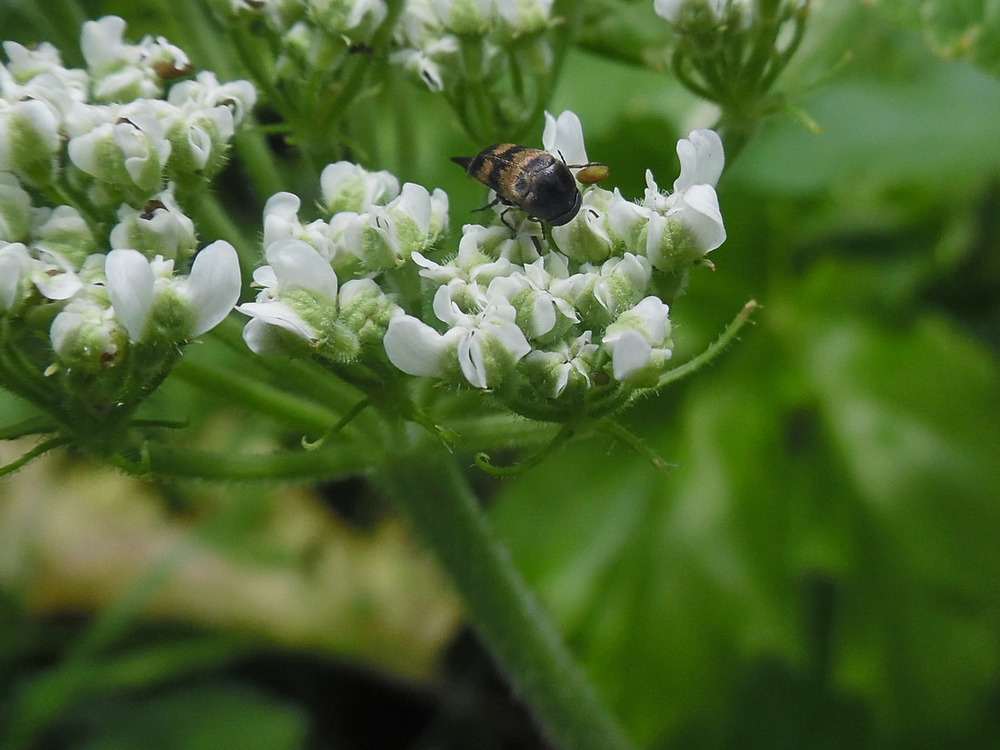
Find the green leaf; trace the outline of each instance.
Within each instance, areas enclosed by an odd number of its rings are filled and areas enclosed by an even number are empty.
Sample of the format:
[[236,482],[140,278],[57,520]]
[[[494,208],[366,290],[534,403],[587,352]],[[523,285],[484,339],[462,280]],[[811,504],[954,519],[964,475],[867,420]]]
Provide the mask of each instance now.
[[[1000,442],[1000,378],[992,357],[941,318],[924,313],[905,325],[871,318],[867,300],[852,305],[843,298],[859,268],[821,264],[788,295],[766,306],[758,327],[720,368],[696,383],[673,415],[668,396],[646,410],[647,425],[659,423],[659,452],[680,466],[662,477],[616,447],[575,446],[562,461],[539,468],[505,491],[494,515],[518,562],[561,622],[612,705],[642,742],[675,735],[685,728],[727,725],[748,702],[776,718],[772,735],[793,746],[802,728],[782,707],[790,692],[812,706],[839,705],[844,726],[869,726],[866,743],[875,748],[882,734],[966,732],[980,720],[1000,659],[993,635],[1000,620],[1000,546],[1000,475],[995,468]],[[699,747],[733,747],[722,730],[700,738]],[[758,669],[772,662],[783,677],[771,686]]]

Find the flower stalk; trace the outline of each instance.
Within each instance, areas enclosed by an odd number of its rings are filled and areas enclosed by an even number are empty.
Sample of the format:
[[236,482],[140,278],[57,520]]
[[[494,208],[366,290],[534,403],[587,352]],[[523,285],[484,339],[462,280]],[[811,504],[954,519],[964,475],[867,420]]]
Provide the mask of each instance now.
[[434,550],[467,607],[470,618],[519,693],[536,714],[541,725],[562,750],[629,750],[634,746],[606,708],[548,616],[513,565],[507,551],[494,536],[487,519],[457,465],[457,459],[440,445],[422,439],[408,444],[404,439],[382,469],[373,477],[418,535]]

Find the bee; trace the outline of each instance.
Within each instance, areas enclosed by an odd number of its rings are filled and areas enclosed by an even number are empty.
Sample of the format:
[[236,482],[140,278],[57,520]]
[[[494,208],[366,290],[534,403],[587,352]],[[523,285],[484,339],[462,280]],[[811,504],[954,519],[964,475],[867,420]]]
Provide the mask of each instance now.
[[607,176],[607,167],[602,164],[570,165],[546,151],[507,143],[491,145],[473,157],[453,157],[452,161],[458,164],[472,177],[495,191],[497,197],[480,211],[499,203],[524,210],[532,219],[558,226],[568,223],[580,210],[582,197],[571,169],[580,167],[591,170],[585,175],[584,184],[592,184]]

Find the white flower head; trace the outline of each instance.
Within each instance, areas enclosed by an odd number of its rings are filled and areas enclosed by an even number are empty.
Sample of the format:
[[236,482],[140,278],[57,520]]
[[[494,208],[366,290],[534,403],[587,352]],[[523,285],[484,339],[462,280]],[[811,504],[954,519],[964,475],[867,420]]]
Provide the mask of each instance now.
[[615,203],[629,203],[616,192],[612,192],[595,186],[584,192],[580,210],[569,223],[552,227],[552,236],[561,251],[574,261],[585,263],[599,263],[609,258],[616,249],[616,241],[609,226],[609,216]]
[[464,35],[474,35],[485,34],[489,27],[493,8],[494,0],[429,0],[429,4],[443,28],[450,33]]
[[164,81],[191,73],[192,66],[185,53],[162,38],[145,37],[138,45],[126,44],[123,40],[126,23],[121,17],[105,16],[98,20],[85,22],[81,31],[81,49],[93,81],[92,86],[94,100],[104,102],[123,102],[143,98],[156,98],[162,94]]
[[622,313],[614,323],[607,328],[602,339],[602,345],[612,356],[613,375],[617,381],[629,381],[637,385],[652,385],[672,353],[670,337],[671,325],[668,317],[669,307],[659,298],[651,296],[643,299],[634,307]]
[[497,14],[508,28],[511,35],[516,37],[521,35],[538,33],[545,30],[551,23],[551,13],[553,0],[495,0]]
[[142,101],[126,110],[104,110],[104,123],[70,139],[68,149],[69,158],[77,168],[103,182],[121,186],[135,186],[144,191],[157,189],[162,181],[162,172],[172,148],[152,102]]
[[235,249],[226,241],[215,241],[197,254],[188,277],[173,276],[173,261],[158,256],[150,260],[134,249],[114,249],[107,255],[106,266],[108,295],[116,314],[126,328],[130,340],[135,342],[159,339],[175,343],[199,336],[217,325],[229,312],[237,301],[241,285],[238,258]]
[[244,329],[244,339],[255,353],[267,353],[280,348],[282,337],[281,331],[308,342],[318,341],[322,320],[335,316],[338,287],[337,275],[328,262],[310,245],[298,239],[288,239],[270,244],[265,254],[269,264],[254,270],[254,283],[262,289],[255,302],[239,305],[236,310],[253,318]]
[[255,106],[257,95],[256,90],[250,82],[241,79],[221,84],[212,71],[200,71],[194,80],[181,81],[171,87],[166,101],[184,111],[210,111],[222,107],[230,111],[233,125],[238,126]]
[[591,341],[593,332],[587,331],[572,340],[559,342],[552,351],[534,350],[525,357],[523,363],[531,381],[537,383],[540,391],[548,398],[558,398],[569,391],[588,388],[592,382],[591,378],[595,360],[599,347]]
[[368,210],[372,205],[384,205],[397,197],[401,193],[398,178],[386,171],[371,172],[346,160],[325,166],[321,174],[320,182],[323,207],[331,214],[346,211],[361,213]]
[[330,262],[337,262],[338,246],[334,239],[338,231],[324,220],[317,220],[308,224],[303,224],[298,217],[301,202],[297,195],[287,192],[279,192],[270,197],[264,206],[263,217],[264,228],[263,235],[263,242],[265,249],[285,240],[294,239],[302,241],[312,246],[322,258]]
[[532,348],[515,322],[517,312],[505,299],[497,297],[477,312],[465,313],[453,299],[454,287],[450,284],[438,288],[434,298],[433,307],[436,316],[450,328],[442,335],[421,320],[408,315],[399,315],[390,321],[384,339],[385,351],[391,363],[401,370],[413,375],[455,378],[458,374],[474,387],[484,389],[497,387],[514,367]]
[[645,233],[646,254],[655,267],[662,271],[676,271],[689,265],[694,260],[719,247],[725,240],[726,234],[715,186],[723,170],[724,158],[721,138],[712,130],[697,130],[678,142],[677,151],[682,170],[674,183],[674,193],[666,194],[659,190],[651,171],[646,172],[647,186],[643,203],[632,212],[634,218],[647,220],[644,227],[641,220],[630,224],[631,229],[621,229],[632,219],[623,219],[626,209],[620,209],[612,219],[612,225],[632,234],[638,242]]
[[388,15],[388,8],[384,0],[305,0],[307,11],[312,21],[329,33],[337,35],[345,34],[353,39],[364,38],[376,29]]
[[[560,336],[574,323],[579,320],[572,303],[565,295],[571,290],[571,285],[559,283],[567,280],[568,274],[565,264],[555,260],[546,268],[545,258],[540,259],[524,267],[523,271],[515,271],[511,274],[493,279],[488,288],[486,297],[490,298],[503,297],[517,310],[517,323],[530,340],[550,339]],[[558,256],[547,256],[554,259]]]

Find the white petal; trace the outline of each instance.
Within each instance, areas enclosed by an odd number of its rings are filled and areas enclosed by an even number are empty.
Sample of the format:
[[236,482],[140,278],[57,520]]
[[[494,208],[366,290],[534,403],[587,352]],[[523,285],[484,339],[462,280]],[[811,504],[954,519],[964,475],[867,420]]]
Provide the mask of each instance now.
[[241,276],[237,252],[230,243],[219,239],[207,246],[196,255],[189,275],[180,288],[196,311],[196,317],[190,336],[195,337],[213,328],[226,317],[238,300],[241,288]]
[[408,315],[400,315],[390,320],[383,342],[387,356],[393,365],[404,372],[412,375],[438,377],[443,373],[447,343],[442,335],[419,319]]
[[584,141],[581,122],[576,114],[570,110],[566,110],[556,119],[546,111],[545,116],[546,122],[542,139],[544,149],[554,155],[561,157],[569,165],[582,165],[588,162]]
[[268,302],[252,302],[242,304],[236,307],[237,311],[257,319],[266,324],[286,330],[308,341],[313,341],[317,339],[317,335],[311,326],[294,311],[283,303],[275,301]]
[[74,272],[65,271],[63,272],[50,272],[35,274],[32,279],[41,294],[50,300],[61,300],[70,299],[83,287],[83,283]]
[[694,185],[705,184],[715,186],[720,178],[724,165],[724,151],[721,139],[715,131],[704,129],[691,131],[688,138],[679,140],[676,149],[681,165],[680,175],[674,183],[674,193],[680,192]]
[[114,249],[109,252],[105,263],[108,293],[117,317],[124,325],[129,334],[130,341],[140,341],[153,302],[155,279],[155,275],[147,259],[138,251],[131,249]]
[[669,306],[656,296],[649,296],[640,301],[628,314],[631,319],[637,319],[638,325],[637,327],[650,342],[657,345],[661,345],[666,337]]
[[621,381],[643,367],[649,362],[652,352],[652,347],[642,334],[634,330],[629,330],[622,333],[614,343],[613,354],[613,372],[615,379]]
[[481,341],[482,333],[477,330],[471,330],[459,340],[457,352],[461,371],[468,381],[475,387],[483,389],[489,388]]
[[654,0],[654,11],[660,16],[671,23],[676,23],[681,8],[687,0]]
[[302,289],[328,300],[336,300],[338,282],[336,274],[330,265],[314,247],[300,240],[290,239],[271,244],[266,251],[266,257],[273,269],[282,287]]
[[277,333],[277,328],[261,319],[253,318],[244,326],[242,336],[249,349],[256,354],[263,355],[280,352],[281,348],[281,340]]
[[707,184],[699,184],[689,188],[684,192],[682,208],[678,215],[672,218],[678,218],[691,230],[706,253],[720,246],[726,240],[726,233],[715,189]]
[[534,296],[534,303],[532,309],[532,334],[535,336],[541,336],[550,332],[555,326],[557,321],[556,306],[553,300],[550,296],[542,294],[538,294]]

